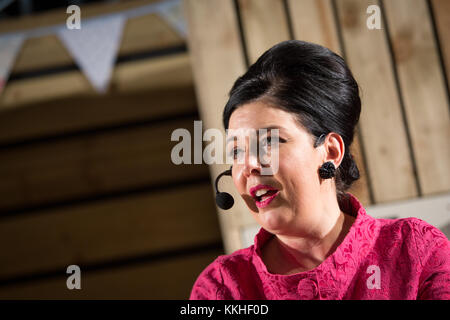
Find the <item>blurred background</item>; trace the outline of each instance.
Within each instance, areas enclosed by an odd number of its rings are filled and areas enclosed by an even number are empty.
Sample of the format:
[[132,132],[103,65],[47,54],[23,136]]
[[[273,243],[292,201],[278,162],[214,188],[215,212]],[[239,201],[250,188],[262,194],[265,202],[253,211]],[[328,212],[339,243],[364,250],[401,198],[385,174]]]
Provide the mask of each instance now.
[[[186,299],[198,274],[218,256],[251,245],[258,229],[228,177],[221,181],[219,189],[232,193],[237,203],[228,213],[215,207],[212,181],[227,165],[173,165],[170,154],[177,142],[171,141],[171,133],[178,128],[186,128],[193,134],[194,120],[203,120],[203,128],[222,129],[221,114],[233,82],[266,50],[278,42],[290,39],[300,39],[324,45],[345,58],[361,88],[362,115],[352,150],[363,177],[349,190],[359,198],[371,216],[385,218],[418,217],[436,226],[450,238],[450,131],[449,100],[450,56],[450,0],[184,0],[74,1],[0,0],[0,299]],[[68,265],[78,265],[81,270],[81,290],[69,290],[66,285]],[[71,4],[79,7],[81,29],[76,29],[77,9],[67,10]],[[372,28],[378,18],[381,28]]]

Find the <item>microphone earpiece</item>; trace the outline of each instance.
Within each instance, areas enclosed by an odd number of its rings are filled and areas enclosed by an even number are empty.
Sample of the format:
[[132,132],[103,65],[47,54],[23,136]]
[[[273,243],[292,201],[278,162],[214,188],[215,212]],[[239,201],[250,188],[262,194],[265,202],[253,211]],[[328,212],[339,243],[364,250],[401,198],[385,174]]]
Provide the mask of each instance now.
[[231,168],[223,172],[217,177],[215,181],[216,197],[216,203],[218,207],[224,210],[227,210],[231,208],[234,204],[234,200],[232,196],[228,193],[224,192],[219,192],[218,187],[218,182],[223,175],[231,176],[232,174],[232,167],[229,167]]
[[216,193],[216,203],[221,209],[226,210],[230,209],[234,204],[234,199],[229,193],[223,192],[218,192],[220,193]]

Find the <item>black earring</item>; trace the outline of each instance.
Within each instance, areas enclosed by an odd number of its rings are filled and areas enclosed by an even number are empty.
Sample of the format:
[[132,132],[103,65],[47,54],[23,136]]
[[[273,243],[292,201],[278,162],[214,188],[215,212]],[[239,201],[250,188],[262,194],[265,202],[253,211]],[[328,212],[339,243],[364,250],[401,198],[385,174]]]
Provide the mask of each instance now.
[[319,176],[323,179],[328,179],[334,177],[336,169],[333,163],[329,161],[327,162],[325,162],[319,169]]
[[232,196],[228,193],[224,192],[220,192],[218,189],[218,182],[221,177],[225,175],[227,176],[231,176],[232,174],[232,166],[227,170],[223,172],[217,177],[215,181],[216,197],[216,203],[218,207],[224,210],[227,210],[231,208],[234,204],[234,200]]

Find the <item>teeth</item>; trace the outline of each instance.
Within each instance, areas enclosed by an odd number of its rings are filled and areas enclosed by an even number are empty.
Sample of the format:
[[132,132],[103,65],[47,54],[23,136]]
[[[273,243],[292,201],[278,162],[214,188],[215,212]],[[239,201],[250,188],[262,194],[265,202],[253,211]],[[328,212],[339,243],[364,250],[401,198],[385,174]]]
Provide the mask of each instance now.
[[260,189],[256,191],[255,195],[258,197],[262,196],[263,195],[270,190],[266,189]]

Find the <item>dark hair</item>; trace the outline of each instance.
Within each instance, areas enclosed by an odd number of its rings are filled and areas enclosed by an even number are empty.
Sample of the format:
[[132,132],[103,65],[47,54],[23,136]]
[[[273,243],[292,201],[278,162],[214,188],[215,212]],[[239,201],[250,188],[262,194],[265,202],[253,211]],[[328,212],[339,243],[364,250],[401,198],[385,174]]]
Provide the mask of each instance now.
[[239,106],[256,101],[264,101],[294,114],[300,123],[313,136],[315,148],[323,143],[324,137],[331,132],[338,133],[343,139],[345,146],[345,152],[342,162],[336,172],[336,185],[338,200],[345,196],[345,192],[355,180],[359,179],[359,171],[349,149],[354,137],[354,130],[360,116],[361,104],[358,85],[343,59],[338,55],[323,46],[298,40],[289,40],[277,44],[263,54],[254,64],[250,66],[247,72],[236,80],[229,94],[229,100],[224,108],[223,117],[224,128],[228,128],[230,116]]

